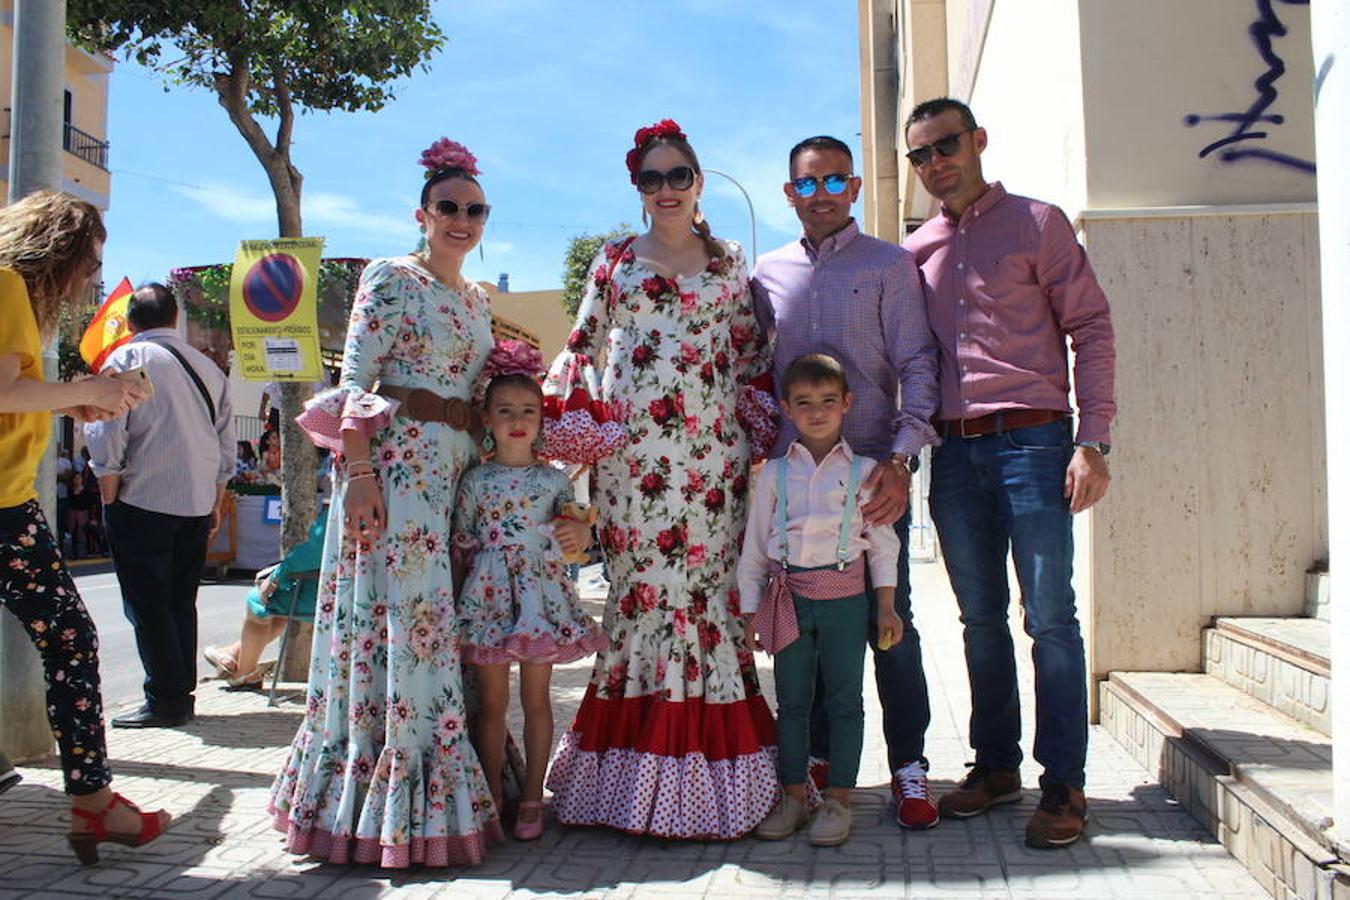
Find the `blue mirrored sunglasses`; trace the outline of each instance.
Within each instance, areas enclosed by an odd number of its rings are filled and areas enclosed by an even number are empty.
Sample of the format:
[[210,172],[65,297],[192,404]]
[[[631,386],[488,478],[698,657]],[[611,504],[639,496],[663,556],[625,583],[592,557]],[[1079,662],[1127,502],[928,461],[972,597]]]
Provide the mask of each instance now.
[[795,178],[791,182],[797,195],[802,198],[811,198],[816,192],[818,188],[822,183],[827,194],[838,195],[844,193],[852,176],[851,174],[836,173],[827,175],[822,178],[810,177]]

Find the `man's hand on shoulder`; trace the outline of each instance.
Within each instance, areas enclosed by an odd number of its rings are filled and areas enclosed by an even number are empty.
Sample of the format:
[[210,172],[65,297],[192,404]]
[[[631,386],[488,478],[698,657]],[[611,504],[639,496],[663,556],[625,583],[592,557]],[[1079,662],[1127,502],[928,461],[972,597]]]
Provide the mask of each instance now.
[[1110,481],[1110,475],[1105,457],[1097,449],[1080,445],[1076,447],[1066,472],[1064,487],[1064,496],[1069,499],[1071,513],[1079,513],[1089,508],[1102,499],[1106,492]]
[[890,525],[899,520],[908,508],[910,491],[911,473],[907,465],[894,460],[879,461],[864,483],[862,488],[872,491],[872,499],[860,509],[868,524],[873,525]]

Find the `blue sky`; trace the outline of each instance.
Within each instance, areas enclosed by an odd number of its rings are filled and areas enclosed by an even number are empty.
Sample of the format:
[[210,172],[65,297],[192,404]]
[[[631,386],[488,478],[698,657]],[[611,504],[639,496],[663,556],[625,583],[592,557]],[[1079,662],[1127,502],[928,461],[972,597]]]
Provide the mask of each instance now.
[[[552,0],[437,2],[436,16],[449,41],[427,70],[399,84],[397,100],[376,114],[310,114],[297,119],[293,160],[305,176],[303,202],[305,234],[326,237],[325,255],[371,257],[407,252],[418,240],[412,213],[420,186],[419,152],[442,134],[464,143],[477,155],[492,212],[484,243],[484,260],[472,255],[465,274],[492,281],[507,271],[515,291],[559,287],[566,242],[578,233],[639,221],[640,206],[623,164],[635,128],[671,116],[685,128],[705,167],[725,171],[743,183],[754,201],[760,253],[797,236],[797,222],[782,195],[787,151],[796,140],[815,133],[835,134],[858,150],[859,115],[856,4],[814,0],[680,0],[600,3]],[[239,240],[276,236],[275,208],[263,171],[211,93],[181,87],[166,92],[156,74],[121,61],[112,76],[109,123],[113,187],[103,279],[163,280],[172,267],[232,260]],[[709,174],[703,206],[716,234],[750,243],[746,202],[727,180]]]

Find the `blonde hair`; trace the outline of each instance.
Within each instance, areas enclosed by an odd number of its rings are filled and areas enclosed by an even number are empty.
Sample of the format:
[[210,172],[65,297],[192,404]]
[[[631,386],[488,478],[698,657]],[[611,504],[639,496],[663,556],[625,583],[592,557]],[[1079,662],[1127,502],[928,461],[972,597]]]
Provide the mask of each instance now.
[[[655,147],[661,145],[670,146],[686,158],[694,172],[702,174],[697,156],[691,145],[684,138],[673,136],[653,138],[643,146],[638,161],[639,166],[646,156]],[[712,263],[720,266],[726,258],[726,249],[712,234],[710,225],[701,215],[693,225],[693,231],[702,241]]]
[[61,304],[75,291],[85,286],[97,262],[93,244],[106,241],[106,232],[99,210],[91,204],[65,192],[39,190],[0,210],[0,266],[12,269],[24,279],[42,338],[50,338],[58,324]]

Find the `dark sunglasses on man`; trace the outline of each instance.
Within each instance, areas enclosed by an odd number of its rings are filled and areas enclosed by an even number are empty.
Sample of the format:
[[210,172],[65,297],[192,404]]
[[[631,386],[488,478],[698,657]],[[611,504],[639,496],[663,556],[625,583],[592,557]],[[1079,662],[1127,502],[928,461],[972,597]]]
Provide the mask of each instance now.
[[819,186],[823,185],[827,194],[836,196],[842,194],[847,188],[852,175],[843,173],[835,173],[819,178],[809,176],[792,179],[792,184],[797,196],[804,199],[814,196]]
[[944,158],[953,157],[959,150],[960,138],[975,129],[966,129],[941,137],[929,144],[913,148],[906,153],[907,158],[915,169],[919,168],[931,163],[934,150]]
[[456,217],[462,209],[470,221],[486,221],[490,213],[491,205],[476,202],[463,205],[447,199],[442,199],[429,204],[428,209],[439,217],[448,219]]
[[665,172],[654,170],[642,170],[638,173],[637,186],[640,191],[645,194],[653,194],[660,190],[663,185],[668,184],[672,190],[679,191],[687,190],[694,185],[696,173],[690,166],[677,166]]

